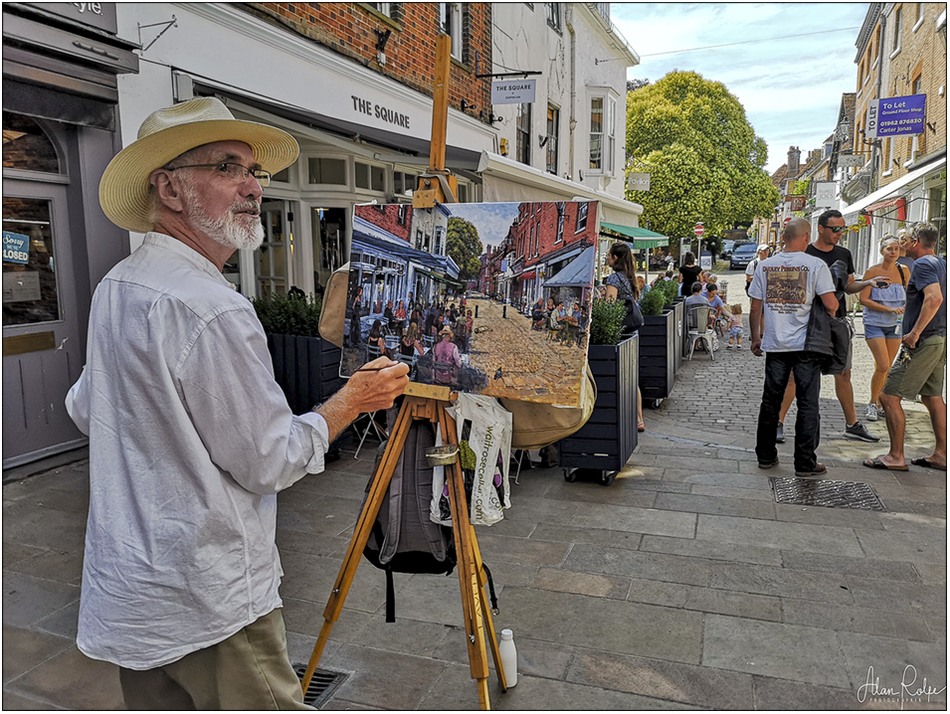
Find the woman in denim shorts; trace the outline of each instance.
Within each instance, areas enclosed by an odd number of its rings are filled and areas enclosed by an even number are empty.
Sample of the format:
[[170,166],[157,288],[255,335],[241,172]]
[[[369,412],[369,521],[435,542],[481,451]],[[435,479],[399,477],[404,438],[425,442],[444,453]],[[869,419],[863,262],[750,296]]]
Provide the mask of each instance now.
[[884,262],[869,268],[864,275],[865,279],[879,275],[888,275],[891,279],[890,284],[883,287],[869,286],[859,293],[859,298],[864,308],[863,319],[866,340],[875,361],[875,369],[871,381],[871,398],[866,411],[867,421],[874,421],[883,416],[883,410],[879,403],[879,398],[889,370],[900,345],[901,335],[901,323],[906,297],[905,289],[909,275],[909,270],[896,262],[900,254],[900,243],[896,238],[889,236],[882,240],[880,251]]

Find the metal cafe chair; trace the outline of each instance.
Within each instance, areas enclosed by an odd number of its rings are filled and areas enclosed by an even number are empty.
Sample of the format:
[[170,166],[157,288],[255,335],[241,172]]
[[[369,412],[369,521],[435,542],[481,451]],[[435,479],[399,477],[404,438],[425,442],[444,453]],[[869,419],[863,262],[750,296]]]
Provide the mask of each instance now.
[[687,334],[689,341],[688,361],[691,361],[697,341],[703,341],[706,350],[710,356],[711,360],[714,360],[712,340],[715,331],[709,326],[709,319],[710,307],[700,305],[691,307],[687,310]]

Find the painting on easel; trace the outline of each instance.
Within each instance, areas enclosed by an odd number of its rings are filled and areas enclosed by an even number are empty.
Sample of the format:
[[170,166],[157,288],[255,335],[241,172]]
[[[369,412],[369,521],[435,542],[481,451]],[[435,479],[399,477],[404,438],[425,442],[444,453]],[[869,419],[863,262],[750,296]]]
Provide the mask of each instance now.
[[410,380],[488,396],[578,407],[585,372],[598,226],[598,203],[567,201],[476,204],[438,204],[435,208],[415,209],[409,204],[375,204],[355,206],[341,376],[348,376],[365,363],[383,354],[411,365]]

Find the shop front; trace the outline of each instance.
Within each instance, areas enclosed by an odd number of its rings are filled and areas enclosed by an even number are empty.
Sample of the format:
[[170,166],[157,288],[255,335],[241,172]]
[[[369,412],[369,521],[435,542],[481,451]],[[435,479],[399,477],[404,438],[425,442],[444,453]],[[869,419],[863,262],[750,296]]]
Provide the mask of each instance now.
[[[123,129],[131,136],[146,116],[162,106],[200,96],[215,96],[223,100],[236,118],[265,123],[284,129],[296,138],[302,150],[296,163],[274,177],[264,192],[263,214],[266,238],[259,251],[236,253],[224,270],[229,280],[247,296],[284,294],[292,287],[320,295],[331,272],[349,260],[353,230],[353,205],[368,203],[409,203],[419,175],[428,169],[433,99],[389,77],[233,5],[196,3],[182,5],[130,3],[120,11],[120,23],[129,31],[176,17],[176,26],[163,34],[143,56],[150,60],[147,71],[123,85]],[[477,168],[480,149],[492,146],[494,134],[490,126],[470,115],[451,109],[448,117],[446,165],[459,180],[459,201],[479,200]],[[207,37],[215,36],[214,52],[207,51]],[[133,249],[142,236],[132,236]]]
[[903,176],[840,210],[849,226],[860,226],[859,230],[849,236],[848,247],[854,255],[856,275],[860,275],[869,267],[880,262],[879,246],[881,239],[888,235],[895,235],[899,229],[924,221],[934,224],[939,231],[941,248],[945,250],[947,229],[946,218],[947,213],[946,150],[930,158],[924,165],[916,167]]
[[138,72],[138,58],[132,53],[133,45],[116,38],[115,3],[8,3],[3,6],[3,467],[14,467],[84,445],[86,440],[66,414],[63,398],[83,367],[88,312],[93,287],[114,264],[128,253],[128,236],[110,224],[99,209],[96,181],[118,146],[116,133],[117,75]]

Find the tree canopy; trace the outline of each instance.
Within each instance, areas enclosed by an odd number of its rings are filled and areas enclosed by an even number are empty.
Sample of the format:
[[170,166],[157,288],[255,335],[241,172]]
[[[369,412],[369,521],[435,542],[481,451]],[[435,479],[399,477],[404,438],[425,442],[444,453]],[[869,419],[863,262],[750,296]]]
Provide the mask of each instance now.
[[764,140],[756,135],[747,120],[744,108],[722,83],[706,80],[699,73],[673,71],[655,83],[628,93],[626,146],[636,171],[648,171],[651,175],[651,190],[647,192],[628,192],[628,198],[644,205],[643,219],[650,220],[651,229],[675,237],[691,236],[696,222],[702,222],[708,234],[718,234],[738,223],[751,221],[755,216],[770,215],[780,196],[764,169],[767,158],[767,148]]
[[459,279],[463,281],[476,278],[480,269],[480,262],[479,257],[484,250],[476,227],[471,223],[463,219],[451,216],[448,221],[446,245],[447,254],[452,258],[459,267]]

